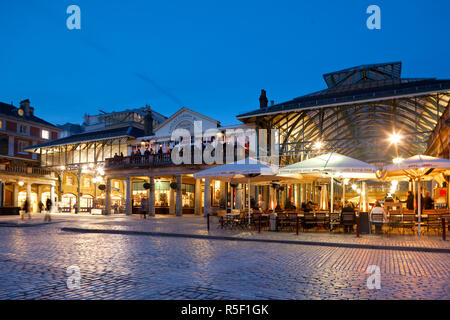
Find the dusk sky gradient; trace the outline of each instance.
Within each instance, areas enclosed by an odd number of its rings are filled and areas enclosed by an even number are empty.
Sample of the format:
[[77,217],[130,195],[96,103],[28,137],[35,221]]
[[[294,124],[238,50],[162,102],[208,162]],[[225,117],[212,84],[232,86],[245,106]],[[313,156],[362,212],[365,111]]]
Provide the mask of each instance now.
[[[95,114],[101,110],[108,112],[151,105],[154,110],[169,116],[184,106],[218,120],[224,125],[238,123],[237,114],[258,108],[260,90],[265,88],[269,99],[277,103],[326,88],[322,74],[362,64],[403,61],[402,77],[432,77],[450,79],[450,1],[367,1],[363,0],[345,1],[234,1],[155,1],[151,0],[109,1],[85,0],[60,1],[50,0],[11,1],[1,0],[0,5],[0,38],[2,46],[0,53],[0,101],[18,106],[21,100],[29,98],[36,111],[36,115],[56,124],[69,122],[82,123],[84,113]],[[366,8],[373,3],[381,7],[381,30],[368,30],[366,26]],[[68,30],[66,26],[66,7],[76,3],[81,9],[81,30]]]

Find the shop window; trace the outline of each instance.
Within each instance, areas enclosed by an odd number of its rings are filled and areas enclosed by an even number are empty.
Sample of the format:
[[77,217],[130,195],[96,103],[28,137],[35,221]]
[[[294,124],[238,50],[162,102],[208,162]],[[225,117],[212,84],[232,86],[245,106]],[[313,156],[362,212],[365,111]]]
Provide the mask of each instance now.
[[168,181],[156,181],[155,184],[155,206],[164,207],[165,207],[169,206],[170,188],[170,182]]
[[193,208],[194,206],[194,191],[195,189],[193,184],[182,184],[182,206],[185,207]]

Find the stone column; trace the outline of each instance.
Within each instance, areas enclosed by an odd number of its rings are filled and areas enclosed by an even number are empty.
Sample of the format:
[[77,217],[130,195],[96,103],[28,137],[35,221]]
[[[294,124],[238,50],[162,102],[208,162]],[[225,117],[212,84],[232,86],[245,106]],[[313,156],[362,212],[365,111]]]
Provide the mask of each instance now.
[[235,198],[236,205],[236,209],[242,209],[242,205],[241,207],[242,201],[242,185],[240,184],[238,184],[236,188],[236,200]]
[[177,179],[176,198],[176,216],[182,216],[182,182],[181,175],[177,175]]
[[263,186],[263,194],[264,208],[262,209],[266,210],[268,209],[270,204],[269,205],[270,199],[269,190],[270,186]]
[[155,200],[154,202],[155,196],[155,189],[154,178],[155,177],[151,176],[149,178],[150,187],[149,191],[148,204],[149,216],[155,216]]
[[29,182],[27,182],[26,189],[26,198],[28,202],[30,210],[30,212],[32,212],[31,197],[31,183]]
[[51,203],[52,203],[50,212],[53,213],[54,211],[56,202],[55,197],[55,187],[56,186],[52,185],[50,187],[50,197]]
[[111,180],[110,178],[106,178],[106,182],[105,199],[105,208],[104,215],[109,215],[111,211]]
[[199,179],[195,179],[194,201],[194,207],[195,205],[194,211],[195,215],[201,215],[201,180]]
[[226,209],[227,206],[226,203],[227,199],[226,195],[227,183],[224,181],[220,181],[220,202],[221,206],[223,203]]
[[211,214],[210,209],[210,181],[209,179],[205,179],[204,186],[204,215],[206,218],[207,214]]
[[4,195],[5,183],[2,181],[0,181],[0,207],[4,207]]
[[[175,215],[176,200],[175,197],[175,190],[170,187],[169,196],[170,197],[169,202],[169,214],[174,215]],[[171,182],[174,182],[172,178]]]
[[126,215],[131,215],[132,213],[132,187],[131,178],[129,177],[127,177],[126,184]]
[[19,205],[18,201],[19,187],[17,182],[14,182],[13,185],[13,205],[14,207],[18,207]]
[[77,197],[76,208],[75,213],[76,213],[80,212],[81,196],[81,166],[78,171],[77,180]]

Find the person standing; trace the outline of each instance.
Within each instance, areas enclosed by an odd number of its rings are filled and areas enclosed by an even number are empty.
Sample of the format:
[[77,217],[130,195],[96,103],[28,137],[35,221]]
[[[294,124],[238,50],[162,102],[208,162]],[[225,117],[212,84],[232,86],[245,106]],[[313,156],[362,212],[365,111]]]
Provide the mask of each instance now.
[[28,199],[26,199],[23,205],[23,211],[24,211],[22,215],[22,220],[24,220],[25,216],[26,215],[27,215],[29,220],[31,220],[30,207],[30,205]]
[[406,206],[408,210],[414,210],[414,197],[411,191],[408,191],[407,199],[406,202]]
[[47,198],[46,203],[46,210],[44,218],[45,223],[46,222],[50,222],[51,221],[51,217],[50,213],[51,215],[52,202],[50,198]]
[[141,212],[143,216],[144,219],[146,219],[147,208],[146,204],[147,202],[145,197],[142,197],[141,200]]
[[423,208],[426,210],[430,210],[434,208],[434,202],[430,195],[430,193],[428,190],[425,192],[425,196],[423,200]]

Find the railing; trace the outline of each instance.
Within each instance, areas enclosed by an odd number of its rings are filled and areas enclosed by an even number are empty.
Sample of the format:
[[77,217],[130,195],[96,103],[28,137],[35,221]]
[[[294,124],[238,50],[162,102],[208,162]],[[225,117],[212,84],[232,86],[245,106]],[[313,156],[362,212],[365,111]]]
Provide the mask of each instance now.
[[36,167],[16,166],[7,165],[3,164],[0,164],[0,171],[3,172],[15,174],[26,175],[32,175],[47,176],[51,175],[52,171],[47,169]]
[[119,157],[105,159],[105,168],[118,168],[141,167],[152,167],[165,166],[172,165],[171,154],[169,153],[163,153],[165,154],[147,155],[149,156],[143,155],[136,155],[127,157],[123,157],[117,156]]

